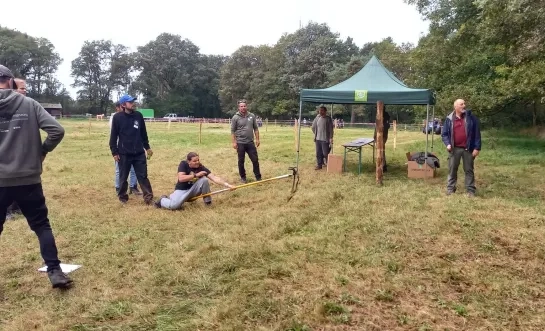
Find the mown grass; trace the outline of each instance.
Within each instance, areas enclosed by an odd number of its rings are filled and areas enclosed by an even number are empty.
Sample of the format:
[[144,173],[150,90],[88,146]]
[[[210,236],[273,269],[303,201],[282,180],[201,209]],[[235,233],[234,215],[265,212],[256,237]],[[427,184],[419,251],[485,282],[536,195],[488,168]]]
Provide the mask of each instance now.
[[[42,266],[36,238],[22,218],[6,222],[0,242],[3,266],[0,270],[0,328],[7,330],[380,330],[542,330],[545,323],[544,249],[545,145],[542,140],[503,132],[485,132],[483,151],[476,164],[478,195],[474,200],[465,197],[461,186],[455,196],[445,197],[446,155],[436,136],[435,147],[443,162],[437,178],[426,180],[407,180],[404,152],[424,149],[423,133],[399,132],[395,152],[392,138],[387,144],[389,168],[382,187],[376,187],[369,148],[364,153],[364,174],[356,176],[356,155],[349,156],[349,173],[334,175],[315,171],[311,130],[303,131],[301,154],[301,181],[298,193],[287,203],[292,181],[285,179],[215,196],[213,208],[205,208],[201,201],[188,204],[185,210],[176,212],[155,209],[132,197],[125,208],[118,203],[113,186],[113,161],[109,153],[107,122],[93,122],[89,133],[88,122],[62,121],[67,131],[64,142],[45,160],[43,182],[62,262],[84,265],[72,274],[77,284],[70,292],[52,291],[46,277],[35,270]],[[238,180],[236,158],[226,126],[210,124],[203,125],[202,145],[198,145],[197,124],[173,124],[169,131],[165,123],[151,123],[148,128],[154,155],[149,163],[149,174],[156,197],[173,190],[178,162],[188,151],[199,151],[202,162],[214,172],[234,183]],[[258,149],[264,178],[288,173],[295,160],[293,128],[270,127],[261,129],[262,146]],[[372,136],[372,130],[343,129],[337,132],[334,153],[342,153],[340,144],[355,138]]]

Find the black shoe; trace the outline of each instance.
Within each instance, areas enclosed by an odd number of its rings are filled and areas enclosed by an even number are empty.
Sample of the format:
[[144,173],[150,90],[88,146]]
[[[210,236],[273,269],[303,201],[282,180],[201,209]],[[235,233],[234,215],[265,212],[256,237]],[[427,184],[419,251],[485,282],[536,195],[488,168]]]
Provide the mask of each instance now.
[[157,208],[161,208],[161,200],[164,198],[168,198],[168,196],[164,195],[163,195],[155,202],[154,203],[155,207]]
[[142,195],[142,193],[138,190],[137,186],[133,186],[135,187],[131,187],[130,190],[130,194],[138,195]]
[[241,178],[240,182],[241,180],[241,183],[246,184],[247,183],[247,179],[245,178]]
[[322,168],[322,166],[317,166],[316,165],[315,170],[321,170]]
[[69,288],[72,286],[73,282],[67,275],[63,273],[61,269],[55,269],[47,272],[48,276],[53,288],[62,288],[64,289]]
[[260,177],[256,177],[256,181],[260,181],[263,179]]
[[447,190],[446,194],[447,196],[450,195],[454,194],[456,192],[452,190]]
[[467,196],[470,198],[475,198],[475,192],[467,192]]

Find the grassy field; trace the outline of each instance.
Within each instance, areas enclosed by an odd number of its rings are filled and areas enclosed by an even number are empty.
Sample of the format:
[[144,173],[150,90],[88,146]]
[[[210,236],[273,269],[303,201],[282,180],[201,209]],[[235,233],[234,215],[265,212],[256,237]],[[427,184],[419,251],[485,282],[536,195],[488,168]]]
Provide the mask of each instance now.
[[[545,205],[545,141],[503,132],[486,132],[482,152],[476,163],[478,197],[469,200],[460,184],[457,195],[445,197],[446,154],[437,139],[435,145],[443,164],[436,179],[407,180],[404,152],[424,149],[425,137],[422,133],[399,132],[397,150],[393,152],[393,134],[387,145],[389,165],[383,187],[376,187],[370,149],[364,152],[364,174],[356,176],[356,155],[350,155],[350,173],[335,175],[314,171],[314,152],[310,128],[303,131],[301,154],[301,182],[297,194],[287,203],[292,180],[275,181],[215,196],[212,208],[205,208],[201,200],[187,205],[184,211],[157,210],[132,196],[125,208],[117,201],[114,188],[114,163],[109,151],[107,122],[91,122],[62,121],[67,133],[63,142],[44,162],[43,183],[62,262],[84,265],[71,275],[77,284],[70,292],[52,291],[46,276],[35,270],[42,266],[37,240],[22,217],[6,222],[0,245],[3,266],[0,270],[0,329],[5,330],[335,330],[542,330],[545,323]],[[208,124],[203,127],[202,145],[198,144],[198,125],[184,124],[151,123],[147,126],[154,154],[149,163],[149,173],[155,196],[172,193],[178,164],[188,151],[198,151],[202,162],[214,172],[235,184],[238,179],[236,155],[226,126]],[[295,161],[293,128],[270,127],[261,131],[260,159],[264,178],[286,174]],[[340,144],[359,137],[372,137],[372,131],[346,129],[337,131],[334,152],[341,153]],[[253,179],[250,163],[247,159],[248,177]]]

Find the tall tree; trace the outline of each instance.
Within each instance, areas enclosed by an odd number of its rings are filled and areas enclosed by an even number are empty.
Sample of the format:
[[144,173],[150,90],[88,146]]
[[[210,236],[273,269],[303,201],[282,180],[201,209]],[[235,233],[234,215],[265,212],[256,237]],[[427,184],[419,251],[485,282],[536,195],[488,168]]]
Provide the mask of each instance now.
[[154,108],[160,114],[171,113],[177,113],[181,115],[197,115],[195,107],[198,103],[198,97],[193,94],[195,86],[195,80],[198,76],[200,66],[204,61],[199,52],[199,48],[188,39],[183,39],[178,35],[163,33],[154,40],[143,46],[139,47],[135,56],[137,68],[140,72],[132,87],[143,94],[146,104]]
[[72,76],[74,79],[73,87],[78,87],[78,100],[85,104],[90,113],[106,113],[107,109],[111,104],[110,99],[113,91],[120,90],[126,90],[130,83],[130,75],[133,61],[127,47],[104,40],[86,41],[82,47],[78,57],[72,61]]

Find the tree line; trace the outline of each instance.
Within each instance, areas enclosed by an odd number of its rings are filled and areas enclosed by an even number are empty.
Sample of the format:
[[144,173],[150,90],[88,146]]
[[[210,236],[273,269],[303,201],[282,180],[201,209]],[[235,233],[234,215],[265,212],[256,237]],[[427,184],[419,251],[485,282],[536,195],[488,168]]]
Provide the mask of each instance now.
[[[71,62],[73,85],[78,91],[74,101],[54,75],[62,60],[52,44],[46,38],[36,38],[5,28],[0,28],[0,61],[28,80],[29,94],[39,100],[60,102],[72,113],[106,113],[110,111],[112,100],[126,92],[142,95],[143,107],[155,109],[159,116],[168,113],[199,117],[226,117],[236,112],[236,101],[243,98],[248,100],[250,109],[264,118],[293,119],[299,108],[299,91],[303,88],[324,88],[340,82],[359,71],[374,54],[400,79],[410,87],[435,89],[437,96],[436,112],[442,116],[451,110],[453,100],[460,97],[489,125],[540,124],[544,119],[545,87],[545,26],[542,22],[545,12],[542,0],[404,0],[416,7],[424,18],[430,20],[430,31],[415,45],[408,43],[397,44],[390,38],[358,46],[350,37],[343,39],[326,24],[312,22],[292,33],[282,35],[274,45],[243,46],[228,56],[202,54],[195,43],[178,35],[164,33],[132,52],[125,46],[106,40],[85,41],[78,57]],[[334,105],[334,115],[349,121],[374,121],[375,110],[373,105]],[[397,106],[389,108],[393,117],[404,123],[425,118],[423,107]],[[315,105],[305,105],[305,116],[312,116]]]

